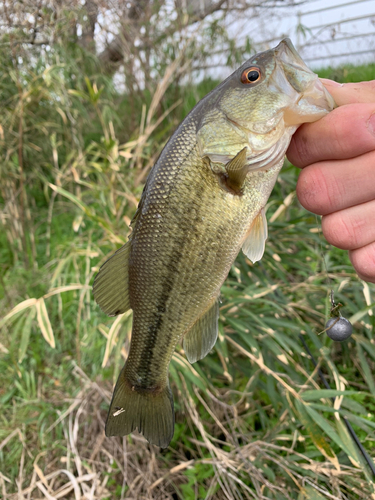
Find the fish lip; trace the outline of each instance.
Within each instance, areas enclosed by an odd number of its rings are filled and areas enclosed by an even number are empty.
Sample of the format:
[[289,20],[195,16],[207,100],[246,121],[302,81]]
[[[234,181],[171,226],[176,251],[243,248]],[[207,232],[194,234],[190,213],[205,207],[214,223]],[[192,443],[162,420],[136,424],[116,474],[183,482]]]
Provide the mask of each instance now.
[[319,81],[322,86],[324,94],[326,98],[330,108],[330,110],[332,110],[338,107],[333,97],[327,89],[322,82],[320,78],[318,78]]
[[[284,65],[298,72],[302,72],[310,76],[311,80],[310,82],[306,82],[306,86],[296,100],[293,107],[297,108],[304,102],[314,106],[317,110],[321,110],[325,114],[332,110],[336,105],[333,98],[324,86],[317,75],[307,66],[297,51],[289,38],[285,38],[274,48],[277,66],[282,70]],[[316,95],[320,92],[320,96]],[[292,84],[288,82],[290,86]]]
[[[312,71],[308,68],[298,52],[294,46],[291,40],[287,37],[282,40],[281,41],[274,49],[276,58],[278,59],[278,58],[282,59],[282,55],[289,51],[292,55],[295,61],[298,62],[298,70],[300,65],[301,66],[310,72]],[[290,64],[289,60],[285,61]]]
[[[298,126],[302,123],[312,122],[316,121],[329,113],[333,108],[334,110],[335,103],[332,97],[322,84],[317,76],[306,89],[298,98],[295,102],[284,115],[284,121],[287,126]],[[301,109],[310,110],[310,112],[301,113]],[[303,122],[300,121],[300,117],[303,117]]]
[[316,77],[309,87],[305,91],[306,96],[301,96],[302,100],[304,97],[308,102],[310,97],[310,99],[314,99],[314,97],[307,94],[312,93],[320,90],[321,95],[320,99],[325,98],[325,102],[320,105],[316,99],[314,105],[318,108],[323,110],[327,112],[327,113],[332,110],[337,106],[332,96],[325,87],[317,75]]
[[[298,52],[289,38],[284,38],[278,45],[274,50],[275,52],[275,57],[276,61],[279,66],[285,66],[291,68],[296,71],[305,73],[311,76],[311,84],[313,84],[318,77],[306,64]],[[308,90],[309,86],[306,87]]]

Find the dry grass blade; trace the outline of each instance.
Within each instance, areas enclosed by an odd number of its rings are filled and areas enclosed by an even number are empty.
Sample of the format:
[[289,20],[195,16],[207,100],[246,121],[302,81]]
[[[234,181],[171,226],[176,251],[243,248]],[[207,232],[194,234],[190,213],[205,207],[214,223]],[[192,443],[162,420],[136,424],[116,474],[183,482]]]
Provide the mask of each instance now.
[[18,304],[0,321],[0,328],[14,316],[18,313],[27,308],[35,306],[37,303],[38,299],[32,298],[33,299],[28,299]]
[[43,299],[45,299],[55,295],[70,291],[79,290],[91,291],[91,287],[89,285],[81,284],[69,284],[71,285],[59,286],[61,287],[52,288],[48,293],[43,296]]
[[0,444],[0,450],[2,450],[14,436],[18,435],[21,442],[23,442],[23,437],[20,429],[17,428],[8,435]]
[[111,327],[108,333],[107,341],[105,350],[102,363],[102,367],[104,368],[108,361],[110,355],[113,349],[116,344],[116,338],[118,333],[121,326],[129,317],[132,313],[131,310],[123,314],[118,316],[111,326]]
[[164,481],[170,476],[185,469],[190,467],[195,462],[194,460],[190,460],[190,461],[179,463],[181,464],[174,466],[176,467],[171,468],[169,472],[152,483],[148,489],[150,492]]
[[[2,117],[0,132],[0,226],[0,306],[4,314],[0,323],[1,423],[0,436],[0,493],[8,500],[52,498],[66,499],[229,500],[305,500],[316,498],[366,500],[374,495],[374,486],[337,414],[337,407],[352,424],[369,454],[373,452],[375,369],[373,286],[358,282],[345,252],[324,246],[315,218],[300,208],[294,195],[298,173],[292,166],[285,165],[268,205],[270,231],[263,260],[254,266],[240,253],[222,289],[219,339],[210,355],[191,366],[181,349],[175,353],[169,370],[176,411],[175,436],[165,452],[149,445],[137,432],[126,438],[107,438],[103,430],[114,381],[129,351],[130,315],[115,319],[106,318],[93,302],[90,283],[105,257],[126,241],[145,178],[170,134],[192,107],[217,84],[209,78],[193,84],[190,69],[202,64],[213,50],[230,42],[218,17],[203,25],[186,11],[180,25],[193,36],[187,41],[172,34],[160,41],[161,31],[170,20],[156,2],[138,12],[128,27],[145,27],[145,34],[129,31],[136,41],[158,39],[158,46],[138,46],[129,39],[122,41],[136,51],[124,64],[126,93],[122,93],[111,75],[103,75],[103,66],[90,52],[82,52],[81,43],[63,44],[78,25],[86,36],[86,7],[93,2],[76,1],[64,19],[60,2],[54,2],[57,18],[66,20],[65,31],[56,28],[62,42],[58,47],[33,45],[31,57],[24,57],[27,45],[16,43],[9,55],[9,38],[0,58]],[[323,247],[329,277],[356,331],[347,344],[334,345],[325,335],[318,336],[330,310],[325,301],[327,275],[320,256]],[[335,390],[324,392],[297,339],[300,333],[318,360],[318,364]],[[248,57],[234,43],[232,64],[238,66]],[[38,25],[48,15],[43,12],[41,17],[34,16]],[[21,5],[36,8],[32,0]]]
[[247,351],[238,344],[230,337],[226,335],[226,339],[233,345],[243,354],[257,364],[261,370],[270,375],[274,378],[289,392],[298,400],[303,403],[303,401],[298,393],[288,384],[276,373],[264,364],[263,356],[260,354],[258,358],[248,351]]
[[44,299],[40,297],[35,304],[37,312],[37,320],[40,328],[45,339],[52,348],[55,348],[55,340],[53,332],[52,327],[46,307]]

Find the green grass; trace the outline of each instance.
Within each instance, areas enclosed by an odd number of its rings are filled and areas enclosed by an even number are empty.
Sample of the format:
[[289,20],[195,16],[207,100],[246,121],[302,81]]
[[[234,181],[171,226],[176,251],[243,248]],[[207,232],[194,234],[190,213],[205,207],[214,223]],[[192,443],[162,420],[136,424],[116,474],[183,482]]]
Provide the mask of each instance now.
[[332,67],[325,68],[319,71],[319,76],[323,78],[327,78],[332,79],[341,83],[356,82],[365,81],[369,81],[374,79],[375,71],[375,63],[368,63],[370,64],[356,66],[352,65],[340,66],[336,68],[330,68]]
[[[77,62],[67,62],[64,75],[53,65],[48,73],[50,80],[26,72],[23,76],[23,154],[25,239],[22,235],[19,156],[20,96],[4,62],[1,71],[4,109],[1,176],[2,229],[0,233],[0,303],[3,318],[0,339],[1,406],[0,445],[0,490],[5,498],[16,499],[21,491],[25,498],[47,497],[47,493],[58,498],[90,498],[90,490],[95,498],[206,499],[368,499],[374,495],[373,480],[329,397],[344,396],[340,406],[370,455],[375,456],[375,378],[374,317],[367,306],[374,301],[375,288],[358,280],[345,252],[329,246],[319,232],[320,220],[300,207],[294,193],[299,170],[286,164],[268,203],[269,236],[263,261],[253,265],[240,253],[222,289],[219,338],[213,351],[203,360],[190,366],[179,347],[170,366],[170,378],[175,400],[176,426],[171,446],[163,451],[147,444],[137,433],[127,438],[104,438],[104,423],[113,385],[129,349],[130,317],[114,320],[102,314],[92,299],[91,280],[108,254],[124,242],[148,171],[168,136],[188,110],[216,84],[212,80],[179,89],[183,101],[154,131],[146,128],[143,143],[129,143],[139,138],[139,130],[129,130],[128,123],[120,119],[128,105],[125,96],[118,95],[109,82],[95,74],[95,68],[84,68],[91,80],[86,82]],[[354,323],[355,332],[349,342],[335,345],[322,331],[329,314],[328,294],[331,286],[343,306],[343,314]],[[348,81],[369,79],[374,66],[321,71],[322,76]],[[301,333],[334,391],[327,394],[299,340]],[[152,124],[173,104],[175,88],[171,87],[148,122]],[[146,97],[146,113],[150,110],[151,95]],[[12,315],[20,302],[28,306]],[[96,92],[94,82],[104,91]]]

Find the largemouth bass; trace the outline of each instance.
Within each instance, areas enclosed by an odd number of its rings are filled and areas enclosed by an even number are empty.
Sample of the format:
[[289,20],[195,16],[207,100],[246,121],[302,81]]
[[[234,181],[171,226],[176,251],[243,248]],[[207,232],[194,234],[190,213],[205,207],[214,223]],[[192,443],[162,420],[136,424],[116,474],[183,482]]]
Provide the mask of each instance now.
[[177,343],[181,341],[188,360],[192,363],[203,358],[213,347],[217,339],[219,310],[218,301],[220,289],[238,253],[241,249],[252,262],[258,261],[263,255],[267,233],[267,225],[264,209],[281,167],[292,135],[301,123],[318,120],[333,108],[334,102],[316,75],[305,65],[288,38],[275,48],[255,55],[198,103],[173,134],[150,173],[136,213],[132,222],[132,232],[128,242],[101,267],[93,285],[94,297],[103,311],[111,316],[133,309],[133,324],[129,356],[116,384],[106,424],[106,436],[126,435],[137,429],[149,442],[166,448],[174,434],[174,414],[173,399],[168,380],[168,367]]

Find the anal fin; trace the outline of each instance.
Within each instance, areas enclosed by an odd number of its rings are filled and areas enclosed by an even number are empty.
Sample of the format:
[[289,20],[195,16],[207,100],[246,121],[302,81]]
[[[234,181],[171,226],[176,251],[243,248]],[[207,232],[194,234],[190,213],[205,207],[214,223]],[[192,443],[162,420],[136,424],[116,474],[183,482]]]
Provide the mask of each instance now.
[[247,236],[243,244],[242,249],[243,253],[254,263],[261,260],[264,253],[265,247],[265,242],[268,236],[267,222],[265,214],[265,209],[263,208],[255,218]]
[[214,303],[202,314],[191,328],[185,335],[183,341],[183,348],[189,362],[192,363],[204,358],[213,347],[217,339],[218,333],[218,328],[219,308],[218,299],[215,299]]
[[112,255],[101,267],[95,278],[93,285],[93,293],[95,300],[104,313],[110,316],[115,316],[123,313],[130,309],[129,289],[128,268],[130,249],[130,241],[129,241]]

